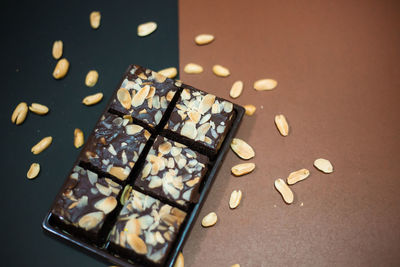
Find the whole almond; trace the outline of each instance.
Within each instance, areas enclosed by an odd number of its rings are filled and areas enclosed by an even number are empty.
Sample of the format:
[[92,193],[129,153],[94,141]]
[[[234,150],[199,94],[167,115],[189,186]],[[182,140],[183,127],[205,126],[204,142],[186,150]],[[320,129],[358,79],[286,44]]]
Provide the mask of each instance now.
[[38,154],[45,150],[46,149],[51,145],[52,141],[52,137],[50,136],[44,138],[35,145],[32,147],[31,152],[34,154]]
[[93,29],[95,29],[99,28],[101,20],[101,13],[98,11],[93,11],[92,13],[91,11],[90,18],[90,24]]
[[285,117],[283,114],[280,114],[275,116],[275,123],[279,131],[282,136],[287,136],[289,133],[289,126]]
[[39,163],[32,163],[27,173],[27,178],[29,179],[33,179],[37,177],[40,171],[40,167]]
[[215,38],[213,35],[209,34],[200,34],[195,37],[195,43],[198,45],[203,45],[211,43]]
[[320,158],[314,161],[314,166],[319,170],[325,173],[332,173],[333,171],[333,167],[330,161],[326,159]]
[[256,107],[253,105],[251,104],[247,104],[249,105],[244,105],[245,110],[245,114],[249,116],[253,115],[255,112],[256,111]]
[[92,87],[97,83],[99,75],[97,71],[95,70],[90,70],[87,74],[85,80],[85,82],[86,86],[91,87]]
[[293,203],[294,197],[293,193],[287,184],[281,179],[276,179],[274,185],[277,190],[282,196],[284,200],[287,204],[289,204]]
[[236,81],[232,86],[230,92],[230,96],[233,98],[238,98],[241,94],[243,90],[243,82],[239,80],[240,81]]
[[11,117],[11,121],[17,125],[22,124],[24,121],[27,115],[28,111],[28,107],[26,102],[20,102],[14,110]]
[[197,64],[193,63],[188,63],[184,68],[184,72],[190,74],[198,74],[203,72],[203,67]]
[[255,153],[252,147],[244,141],[238,138],[233,138],[233,139],[230,146],[231,146],[232,149],[240,158],[245,159],[250,159],[254,157],[255,155]]
[[58,59],[61,58],[61,57],[63,53],[63,42],[60,40],[53,42],[52,55],[54,59]]
[[307,178],[310,174],[309,170],[305,169],[300,169],[300,170],[290,173],[288,177],[287,178],[287,184],[291,185],[303,180]]
[[157,28],[157,23],[153,22],[148,22],[146,23],[140,24],[137,29],[137,35],[141,37],[147,36],[148,35],[154,32]]
[[220,77],[226,77],[230,75],[230,72],[228,68],[227,70],[227,68],[220,65],[214,65],[212,69],[215,75],[219,76]]
[[201,223],[203,227],[209,227],[215,225],[218,219],[217,216],[218,215],[214,212],[212,212],[208,214],[203,218]]
[[88,106],[90,106],[98,103],[102,100],[103,96],[103,93],[98,93],[96,94],[90,95],[85,97],[82,101],[82,103]]
[[74,144],[75,148],[77,148],[81,147],[84,143],[84,135],[82,131],[78,128],[77,127],[74,131]]
[[255,168],[255,164],[253,163],[241,163],[243,164],[238,164],[234,166],[231,168],[231,172],[236,176],[241,176],[252,172]]
[[229,205],[231,209],[234,209],[239,206],[240,203],[242,198],[242,191],[240,190],[234,190],[231,194],[230,198]]
[[160,74],[165,76],[166,77],[171,78],[171,79],[176,77],[177,73],[177,69],[174,67],[169,67],[171,68],[166,68],[159,71],[157,72]]
[[69,65],[70,65],[67,59],[63,58],[58,61],[53,72],[53,77],[56,79],[60,79],[64,78],[67,74],[69,69]]
[[182,252],[179,252],[178,256],[177,257],[175,262],[174,267],[184,267],[184,258]]
[[259,90],[257,91],[271,90],[277,87],[277,81],[273,79],[262,79],[260,80],[256,80],[258,81],[254,82],[254,89]]
[[32,103],[29,107],[29,110],[34,113],[40,115],[44,115],[48,113],[49,112],[49,108],[47,106],[40,104],[36,103]]

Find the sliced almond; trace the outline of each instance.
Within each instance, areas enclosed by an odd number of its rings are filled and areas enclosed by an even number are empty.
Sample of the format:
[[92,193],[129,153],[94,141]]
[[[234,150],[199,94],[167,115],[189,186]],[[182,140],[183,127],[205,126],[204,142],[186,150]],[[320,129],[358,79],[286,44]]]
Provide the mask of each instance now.
[[44,115],[48,113],[49,112],[49,108],[47,106],[40,104],[36,103],[32,103],[30,107],[29,105],[29,110],[34,113],[40,115]]
[[230,72],[228,68],[227,70],[227,68],[220,65],[214,65],[212,71],[213,69],[214,74],[220,77],[226,77],[230,75]]
[[32,179],[37,177],[40,171],[40,167],[39,163],[32,163],[27,173],[27,177],[28,179]]
[[203,72],[203,67],[197,64],[193,63],[188,63],[184,68],[184,72],[190,74],[198,74]]
[[319,170],[325,173],[332,173],[333,171],[333,167],[330,161],[326,159],[320,158],[314,161],[314,166]]
[[211,43],[215,38],[213,35],[209,34],[200,34],[195,37],[195,43],[199,45],[203,45]]
[[131,96],[128,90],[124,88],[120,88],[117,92],[117,98],[120,103],[125,109],[129,110],[131,108],[131,104],[132,100]]
[[132,99],[132,103],[131,101],[133,107],[137,107],[141,105],[142,105],[150,91],[150,86],[148,85],[146,85],[138,91]]
[[11,121],[17,125],[22,124],[24,121],[26,117],[28,112],[28,108],[27,103],[23,102],[20,102],[14,110],[11,117]]
[[128,233],[132,233],[138,235],[139,235],[141,231],[141,226],[139,220],[135,218],[130,218],[132,219],[129,219],[125,226],[126,232]]
[[243,164],[238,164],[234,166],[231,168],[231,172],[236,176],[241,176],[252,172],[255,168],[255,164],[253,163],[241,163]]
[[58,61],[53,72],[53,77],[56,79],[60,79],[64,78],[67,74],[69,69],[69,65],[70,65],[68,60],[64,58]]
[[52,142],[52,137],[50,136],[44,138],[40,141],[34,146],[32,147],[31,152],[34,154],[38,154],[45,150],[45,149],[49,147]]
[[154,32],[157,28],[157,23],[153,22],[148,22],[146,23],[140,24],[137,29],[137,35],[141,37],[147,36],[148,35]]
[[78,128],[77,127],[74,131],[74,144],[75,148],[77,148],[81,147],[84,143],[84,135],[82,131]]
[[129,175],[130,174],[126,172],[124,168],[120,167],[113,166],[109,171],[109,173],[117,178],[122,181],[126,180]]
[[174,267],[184,267],[184,257],[182,253],[183,252],[179,252],[179,253],[174,264]]
[[94,205],[95,208],[104,212],[104,214],[107,214],[114,210],[117,205],[117,201],[115,197],[111,196],[104,198],[96,202]]
[[96,227],[104,218],[104,213],[100,211],[96,212],[92,212],[87,214],[80,218],[80,219],[78,222],[79,227],[80,227],[88,231]]
[[88,106],[90,106],[98,103],[102,100],[103,96],[103,93],[95,93],[97,94],[90,95],[85,97],[82,101],[82,103]]
[[290,173],[288,177],[287,178],[287,183],[290,185],[294,184],[307,178],[310,174],[309,170],[305,169],[300,169],[300,170]]
[[215,225],[218,219],[217,216],[218,215],[214,212],[212,212],[208,214],[203,218],[201,223],[203,227],[209,227]]
[[254,82],[254,89],[258,91],[271,90],[277,87],[277,81],[273,79],[262,79],[260,80],[256,80],[258,81]]
[[63,53],[63,42],[60,40],[53,42],[52,55],[54,59],[58,59],[61,58],[61,57]]
[[244,105],[245,110],[245,114],[249,116],[253,115],[255,112],[256,111],[256,107],[253,105],[251,104],[247,104],[249,105]]
[[252,147],[244,141],[238,138],[234,138],[231,143],[231,147],[232,149],[240,158],[245,159],[250,159],[254,157],[255,155],[255,153]]
[[158,73],[172,79],[173,78],[175,78],[177,74],[177,69],[174,67],[168,67],[170,68],[161,69],[163,70],[158,71]]
[[283,114],[280,114],[275,116],[275,123],[279,131],[282,136],[287,136],[289,133],[289,126],[285,117]]
[[195,139],[196,135],[197,137],[197,132],[195,123],[191,121],[186,121],[181,130],[180,134],[190,139]]
[[204,96],[199,106],[198,110],[201,114],[205,114],[209,109],[211,109],[213,104],[214,104],[216,96],[211,94],[208,94]]
[[93,29],[95,29],[99,28],[101,19],[101,13],[98,11],[93,11],[92,13],[91,11],[90,18],[90,24]]
[[234,190],[231,194],[229,202],[229,205],[231,209],[235,209],[240,204],[242,197],[242,191],[240,190]]
[[275,187],[277,190],[282,196],[284,200],[287,204],[289,204],[293,203],[294,197],[293,193],[287,184],[281,179],[276,179],[274,183]]
[[243,90],[243,82],[239,80],[240,81],[236,81],[232,86],[230,92],[230,96],[233,98],[238,98],[241,94]]
[[90,70],[87,74],[85,80],[85,85],[89,87],[93,87],[97,83],[99,75],[97,71],[95,70]]
[[126,125],[125,130],[126,130],[126,134],[131,135],[137,134],[138,133],[142,131],[143,129],[144,128],[140,126],[135,124],[129,124],[131,125]]
[[127,236],[127,241],[130,247],[138,254],[146,254],[147,252],[147,247],[144,241],[137,235],[133,233],[128,233]]

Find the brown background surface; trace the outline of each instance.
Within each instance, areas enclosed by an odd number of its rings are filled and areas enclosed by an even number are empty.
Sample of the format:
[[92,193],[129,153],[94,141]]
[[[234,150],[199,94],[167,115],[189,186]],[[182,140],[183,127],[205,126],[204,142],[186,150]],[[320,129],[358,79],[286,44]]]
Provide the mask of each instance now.
[[[233,102],[240,104],[254,104],[258,109],[253,117],[245,117],[237,136],[245,140],[255,148],[256,156],[252,161],[258,166],[252,174],[237,178],[230,175],[230,167],[243,161],[230,151],[227,156],[200,215],[215,211],[220,219],[214,227],[207,229],[201,227],[199,218],[184,249],[186,266],[229,266],[237,262],[244,266],[400,266],[400,141],[400,109],[398,104],[400,99],[400,1],[185,1],[179,2],[180,36],[180,77],[184,82],[229,99],[229,90],[234,81],[241,80],[246,84],[243,94]],[[308,179],[291,187],[295,194],[295,203],[286,205],[273,186],[273,181],[301,168],[307,168],[312,172]],[[285,113],[291,127],[290,135],[285,138],[279,135],[273,121],[275,114]],[[274,91],[258,92],[251,87],[254,81],[263,78],[274,78],[280,83]],[[313,167],[313,161],[320,157],[330,159],[336,170],[331,174],[323,174]],[[228,203],[230,193],[235,189],[241,189],[244,195],[240,206],[235,210],[229,210]],[[193,41],[194,36],[201,33],[213,33],[217,39],[210,45],[199,47]],[[183,74],[183,66],[190,62],[199,63],[206,70],[200,75]],[[230,68],[231,77],[218,79],[210,70],[215,63]]]

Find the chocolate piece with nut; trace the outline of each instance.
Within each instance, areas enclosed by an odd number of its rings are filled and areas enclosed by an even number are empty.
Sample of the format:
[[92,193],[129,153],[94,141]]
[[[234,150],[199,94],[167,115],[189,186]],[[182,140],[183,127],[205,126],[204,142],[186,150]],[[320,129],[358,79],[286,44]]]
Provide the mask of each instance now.
[[52,212],[56,220],[65,227],[61,227],[72,234],[82,234],[96,241],[100,239],[103,234],[101,234],[105,222],[117,205],[117,197],[122,187],[108,178],[99,178],[97,174],[78,166],[75,166],[59,196],[53,205]]
[[186,216],[186,213],[180,210],[133,189],[130,195],[119,215],[109,237],[110,243],[110,249],[117,254],[129,258],[135,258],[135,260],[148,262],[149,261],[153,264],[160,266],[166,261],[168,254],[179,231],[180,227]]
[[114,98],[111,103],[110,108],[118,113],[126,115],[131,115],[140,125],[153,129],[162,122],[162,119],[167,110],[167,109],[175,94],[178,90],[181,83],[168,78],[158,73],[133,64],[123,80]]
[[165,127],[167,136],[173,139],[184,143],[195,148],[208,155],[212,156],[216,154],[222,143],[231,125],[234,112],[232,103],[226,100],[219,98],[214,95],[198,90],[188,86],[184,85],[184,88],[176,105],[173,110],[171,115]]
[[146,158],[146,161],[140,175],[135,181],[135,185],[150,194],[162,199],[166,199],[186,209],[190,203],[196,202],[197,195],[199,186],[207,170],[208,158],[205,156],[177,142],[172,141],[162,136],[158,136],[155,141]]
[[84,151],[82,152],[80,160],[95,169],[113,176],[119,181],[125,181],[129,175],[133,167],[138,160],[140,155],[144,148],[148,139],[150,138],[151,134],[141,126],[134,124],[129,120],[132,118],[122,118],[113,114],[105,113],[97,125],[88,141]]

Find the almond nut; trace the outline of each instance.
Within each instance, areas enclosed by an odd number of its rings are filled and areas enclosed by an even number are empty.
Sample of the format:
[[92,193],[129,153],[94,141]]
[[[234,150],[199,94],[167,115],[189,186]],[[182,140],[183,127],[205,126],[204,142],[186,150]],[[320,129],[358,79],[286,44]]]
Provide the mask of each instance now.
[[117,201],[115,197],[111,196],[104,198],[96,202],[94,205],[95,208],[104,212],[104,214],[107,214],[114,210],[117,205]]
[[230,266],[232,267],[240,267],[240,264],[234,264],[232,265]]
[[289,133],[289,126],[285,117],[283,114],[280,114],[275,116],[275,123],[279,131],[282,136],[287,136]]
[[40,153],[50,146],[52,142],[52,137],[50,136],[44,138],[40,141],[34,146],[32,147],[31,152],[36,155]]
[[330,161],[326,159],[320,158],[314,161],[314,166],[319,170],[325,173],[332,173],[333,171],[333,167]]
[[53,77],[56,79],[60,79],[64,78],[67,74],[69,69],[69,65],[70,65],[67,59],[63,58],[58,61],[53,72]]
[[254,89],[258,91],[271,90],[277,87],[277,81],[273,79],[262,79],[260,80],[256,80],[258,81],[254,82]]
[[82,103],[88,106],[90,106],[98,103],[102,100],[103,96],[103,93],[97,93],[97,94],[86,96],[82,101]]
[[171,68],[166,68],[159,71],[157,72],[160,74],[168,78],[172,78],[171,79],[176,77],[177,73],[177,69],[174,67],[169,67]]
[[61,58],[61,57],[63,53],[63,42],[60,40],[53,42],[52,55],[54,59],[58,59]]
[[153,22],[148,22],[146,23],[140,24],[137,29],[137,35],[141,37],[147,36],[148,35],[155,31],[157,28],[157,23]]
[[113,166],[109,171],[109,173],[117,178],[122,181],[126,180],[129,175],[129,171],[127,174],[127,172],[124,168],[120,167]]
[[209,227],[215,225],[218,219],[216,213],[214,212],[212,212],[208,214],[203,218],[201,223],[203,227]]
[[27,177],[28,179],[32,179],[37,177],[40,171],[40,167],[39,163],[32,163],[27,173]]
[[84,135],[82,131],[78,128],[77,127],[74,131],[74,144],[75,148],[77,148],[81,147],[84,143]]
[[203,45],[211,43],[215,38],[213,35],[209,34],[200,34],[195,37],[195,43],[198,45]]
[[253,115],[255,113],[256,109],[257,108],[253,105],[249,104],[248,105],[244,105],[245,110],[245,114],[249,116]]
[[178,256],[177,257],[175,262],[174,267],[184,267],[184,258],[182,252],[179,252]]
[[193,63],[188,63],[184,68],[184,72],[190,74],[198,74],[203,72],[203,67],[197,64]]
[[97,211],[99,212],[92,212],[87,214],[80,218],[80,219],[78,222],[79,227],[80,227],[88,231],[94,228],[103,220],[105,215],[104,214],[102,211]]
[[230,75],[230,73],[229,69],[226,68],[220,65],[214,65],[212,69],[215,75],[219,76],[220,77],[226,77]]
[[20,102],[14,110],[11,117],[11,121],[17,125],[22,124],[24,121],[26,117],[28,112],[28,108],[27,103],[23,102]]
[[138,254],[146,254],[147,252],[147,247],[144,241],[137,235],[133,233],[128,233],[127,236],[127,241],[130,247]]
[[241,94],[243,90],[243,82],[239,80],[240,81],[236,81],[233,85],[230,91],[230,96],[233,98],[238,98]]
[[92,87],[97,83],[98,79],[99,76],[97,71],[95,70],[90,70],[86,76],[85,81],[86,86],[91,87]]
[[254,157],[255,155],[253,148],[244,141],[238,138],[233,138],[231,145],[232,150],[241,158],[244,159],[250,159]]
[[34,113],[40,115],[44,115],[48,113],[49,109],[47,106],[36,103],[32,103],[30,107],[29,105],[29,110]]
[[276,179],[274,185],[277,190],[282,196],[284,200],[287,204],[289,204],[293,203],[294,197],[293,193],[287,184],[281,179]]
[[235,209],[240,204],[242,197],[242,191],[240,190],[234,190],[231,194],[229,202],[229,205],[231,209]]
[[231,168],[231,172],[236,176],[241,176],[252,172],[255,168],[255,164],[253,163],[244,163],[236,165]]
[[99,28],[101,19],[101,13],[98,11],[93,11],[92,13],[91,11],[90,18],[90,24],[93,29],[95,29]]
[[120,103],[124,108],[128,110],[131,108],[131,104],[132,100],[131,96],[129,92],[126,88],[122,88],[122,86],[117,92],[117,98]]
[[290,185],[294,184],[307,178],[310,174],[309,170],[305,169],[300,169],[300,170],[290,173],[288,177],[287,178],[287,183]]

